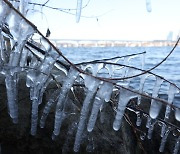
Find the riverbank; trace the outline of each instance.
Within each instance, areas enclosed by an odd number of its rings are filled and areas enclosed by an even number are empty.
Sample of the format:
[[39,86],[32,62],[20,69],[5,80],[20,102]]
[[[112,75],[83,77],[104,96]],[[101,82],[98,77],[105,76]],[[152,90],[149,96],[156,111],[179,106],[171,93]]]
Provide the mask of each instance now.
[[131,41],[113,40],[71,40],[51,39],[51,42],[57,46],[58,47],[157,47],[174,46],[176,42],[176,41],[159,40],[147,41]]

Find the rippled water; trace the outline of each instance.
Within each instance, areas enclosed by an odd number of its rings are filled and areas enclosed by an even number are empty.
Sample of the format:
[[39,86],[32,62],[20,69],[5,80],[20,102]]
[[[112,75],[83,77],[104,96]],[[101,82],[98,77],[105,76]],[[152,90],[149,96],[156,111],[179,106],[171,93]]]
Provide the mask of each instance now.
[[[108,58],[117,56],[121,56],[129,54],[141,52],[146,51],[145,65],[145,69],[147,69],[151,68],[164,59],[172,49],[172,47],[93,47],[89,48],[83,47],[79,47],[77,48],[61,48],[62,53],[70,60],[74,63],[84,62],[85,61],[89,61],[97,59]],[[155,73],[173,82],[180,87],[180,47],[177,47],[172,54],[166,61],[153,71]],[[137,67],[139,67],[140,62],[140,58],[136,58],[130,63],[133,65]],[[148,90],[152,90],[153,86],[150,81],[150,80],[154,81],[154,78],[149,78],[149,82],[146,83],[146,87]],[[164,91],[167,91],[167,87],[168,86],[164,85],[162,92],[167,93]],[[134,83],[137,84],[139,83]]]

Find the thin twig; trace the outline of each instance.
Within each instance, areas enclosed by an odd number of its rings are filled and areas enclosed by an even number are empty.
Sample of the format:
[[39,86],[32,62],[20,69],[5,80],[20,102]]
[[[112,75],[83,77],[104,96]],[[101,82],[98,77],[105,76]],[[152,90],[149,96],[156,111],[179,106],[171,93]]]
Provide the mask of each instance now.
[[101,60],[96,60],[85,62],[83,62],[75,64],[75,65],[79,66],[78,65],[90,64],[102,62],[111,60],[123,58],[133,56],[144,54],[147,52],[141,52],[139,53],[131,54],[122,56],[118,56],[110,58],[100,59]]

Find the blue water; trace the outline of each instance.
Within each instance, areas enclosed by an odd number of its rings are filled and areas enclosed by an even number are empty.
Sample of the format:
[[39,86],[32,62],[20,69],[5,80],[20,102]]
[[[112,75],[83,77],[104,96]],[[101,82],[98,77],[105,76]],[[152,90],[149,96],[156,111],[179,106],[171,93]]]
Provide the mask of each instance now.
[[[117,56],[121,56],[129,54],[137,53],[146,51],[145,65],[145,69],[147,69],[151,68],[164,59],[168,54],[171,51],[172,47],[87,47],[89,48],[83,47],[80,47],[76,48],[61,48],[62,53],[70,60],[74,63],[84,62],[85,61],[89,61],[97,59],[108,58]],[[180,47],[177,47],[171,55],[166,61],[153,71],[155,73],[171,81],[180,87]],[[138,58],[133,61],[132,62],[134,66],[138,67],[140,63],[140,57],[138,60]],[[167,86],[163,86],[167,89]]]

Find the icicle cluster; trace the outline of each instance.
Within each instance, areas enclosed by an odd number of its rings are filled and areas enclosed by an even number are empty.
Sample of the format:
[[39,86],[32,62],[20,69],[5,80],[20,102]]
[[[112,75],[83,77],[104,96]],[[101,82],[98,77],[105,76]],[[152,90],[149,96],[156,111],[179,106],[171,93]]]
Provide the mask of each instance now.
[[[145,54],[143,54],[121,57],[99,61],[89,64],[85,63],[76,67],[75,65],[69,64],[71,65],[69,69],[65,70],[63,66],[58,63],[59,59],[66,59],[54,49],[50,43],[42,36],[38,48],[31,37],[36,31],[27,21],[2,0],[0,0],[0,65],[1,67],[0,74],[5,76],[5,82],[7,93],[7,103],[9,114],[15,124],[18,122],[18,84],[20,73],[24,73],[26,80],[26,85],[29,89],[30,93],[30,98],[32,103],[31,116],[31,135],[36,135],[39,117],[39,106],[42,102],[42,99],[47,87],[57,79],[58,81],[61,76],[54,73],[55,68],[59,74],[61,73],[66,74],[62,82],[57,83],[62,87],[56,89],[49,98],[42,112],[40,120],[40,127],[44,129],[46,120],[51,110],[55,107],[54,116],[55,116],[54,125],[52,136],[53,139],[61,134],[61,128],[64,121],[68,114],[66,108],[70,106],[68,99],[69,93],[73,92],[74,88],[74,84],[78,83],[84,85],[85,98],[84,98],[77,123],[75,122],[71,124],[68,129],[68,134],[72,136],[75,132],[74,151],[78,152],[83,139],[83,134],[85,130],[89,133],[93,132],[95,126],[99,119],[102,123],[106,123],[103,109],[110,101],[115,92],[118,96],[117,103],[114,108],[115,113],[115,117],[112,128],[116,131],[120,129],[124,114],[127,109],[134,112],[137,116],[136,126],[140,127],[143,115],[141,111],[132,109],[128,105],[133,98],[137,98],[137,103],[133,106],[138,107],[141,105],[143,95],[151,99],[151,102],[146,126],[148,129],[147,136],[148,140],[152,138],[154,128],[159,121],[159,114],[164,103],[166,107],[164,114],[164,118],[161,122],[161,141],[159,151],[163,152],[168,136],[175,129],[179,131],[178,127],[174,128],[173,125],[167,125],[170,121],[171,112],[174,112],[173,118],[178,122],[180,121],[180,114],[179,103],[174,103],[175,94],[179,93],[179,89],[177,86],[161,77],[150,72],[143,74],[145,62]],[[167,95],[168,97],[166,101],[159,98],[159,93],[161,86],[164,82],[168,82],[169,88]],[[154,76],[156,79],[154,83],[154,88],[148,96],[144,88],[146,82],[150,76]],[[133,67],[130,64],[131,60],[138,56],[142,56],[141,69]],[[19,6],[17,7],[22,14],[26,16],[27,10],[26,5],[29,0],[20,0]],[[79,22],[82,8],[82,0],[77,0],[77,6],[76,21]],[[142,74],[139,77],[139,90],[135,89],[132,84],[135,79],[131,77],[139,74]],[[174,154],[178,154],[179,148],[180,136],[176,135],[176,142],[174,146]],[[94,139],[90,135],[87,150],[90,151],[94,148]],[[63,148],[64,152],[68,145],[68,136]],[[147,0],[147,10],[150,11],[150,1]],[[145,139],[145,133],[142,133],[141,140]],[[173,104],[174,109],[170,108]]]

